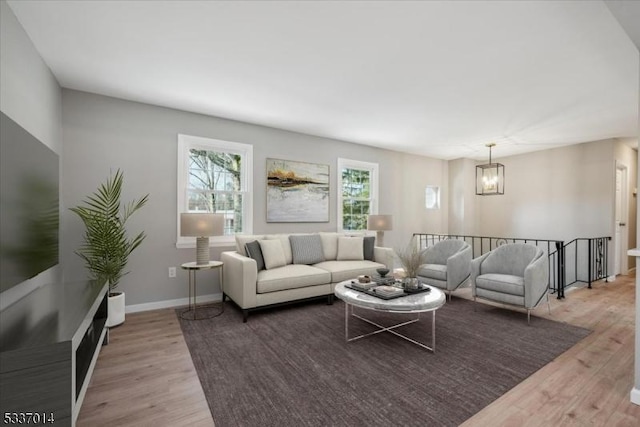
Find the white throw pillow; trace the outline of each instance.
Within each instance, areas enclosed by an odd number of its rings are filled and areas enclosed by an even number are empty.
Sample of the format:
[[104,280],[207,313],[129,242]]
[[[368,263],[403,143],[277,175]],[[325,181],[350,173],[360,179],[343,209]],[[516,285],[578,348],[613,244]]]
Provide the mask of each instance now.
[[266,235],[265,238],[267,240],[280,240],[285,257],[285,264],[292,264],[293,260],[290,242],[289,239],[289,234],[276,234],[272,235]]
[[265,264],[265,267],[267,270],[287,265],[286,264],[285,254],[280,239],[275,239],[271,240],[260,240],[258,241],[260,245]]
[[363,241],[363,237],[339,237],[338,240],[337,261],[349,260],[364,260]]
[[337,256],[338,242],[338,233],[334,232],[319,232],[322,242],[324,257],[327,261],[331,260],[335,260]]

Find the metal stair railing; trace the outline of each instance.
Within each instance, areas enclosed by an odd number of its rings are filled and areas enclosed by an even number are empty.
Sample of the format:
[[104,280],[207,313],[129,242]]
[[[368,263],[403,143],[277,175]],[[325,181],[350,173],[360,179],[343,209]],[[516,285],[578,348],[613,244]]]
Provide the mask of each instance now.
[[592,283],[598,280],[606,279],[608,276],[608,266],[609,258],[608,247],[612,237],[598,237],[596,238],[577,238],[565,244],[565,253],[574,260],[573,265],[568,268],[566,272],[567,277],[574,280],[567,279],[568,287],[578,282],[587,283],[588,288],[592,288]]
[[[505,243],[520,243],[531,244],[541,248],[549,256],[549,283],[551,291],[556,294],[558,299],[565,298],[565,288],[579,282],[587,283],[590,289],[594,281],[608,278],[608,264],[609,260],[608,247],[612,237],[582,238],[577,238],[565,244],[565,241],[523,238],[513,238],[433,233],[413,233],[418,240],[420,247],[428,247],[442,240],[449,239],[463,240],[471,245],[473,258],[480,256]],[[566,261],[568,253],[574,262],[570,266],[568,272]],[[569,275],[573,280],[567,284]]]

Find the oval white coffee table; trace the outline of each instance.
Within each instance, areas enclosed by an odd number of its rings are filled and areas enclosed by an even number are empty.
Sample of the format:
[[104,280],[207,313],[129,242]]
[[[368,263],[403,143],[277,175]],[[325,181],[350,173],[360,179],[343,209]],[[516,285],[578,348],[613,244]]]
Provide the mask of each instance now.
[[[388,300],[383,299],[346,287],[353,280],[349,280],[337,283],[334,294],[345,303],[345,337],[347,342],[353,341],[383,332],[389,332],[435,353],[436,333],[435,326],[436,310],[443,306],[446,300],[445,294],[437,288],[431,287],[432,291],[408,295]],[[399,333],[393,329],[420,321],[420,314],[426,312],[432,312],[432,338],[431,347]],[[397,313],[416,313],[417,317],[401,323],[390,326],[383,326],[371,320],[354,313],[354,307],[369,310]],[[355,317],[379,328],[373,332],[349,338],[349,317]]]

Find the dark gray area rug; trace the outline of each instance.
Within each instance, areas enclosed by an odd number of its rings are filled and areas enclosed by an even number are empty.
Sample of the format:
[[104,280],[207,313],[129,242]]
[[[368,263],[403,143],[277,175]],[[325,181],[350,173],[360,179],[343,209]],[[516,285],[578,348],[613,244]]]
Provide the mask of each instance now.
[[[436,313],[436,354],[432,353],[389,333],[382,333],[346,344],[344,334],[344,305],[340,300],[330,306],[318,301],[252,313],[247,323],[242,323],[241,311],[228,301],[223,315],[209,320],[179,321],[217,427],[234,426],[454,426],[460,424],[575,344],[591,332],[585,329],[536,317],[527,325],[526,314],[455,298]],[[398,330],[417,340],[430,343],[431,315],[423,315],[420,322],[403,327]],[[367,317],[375,318],[381,324],[395,324],[400,316],[360,310]],[[372,331],[374,327],[354,318],[351,322],[351,335]]]

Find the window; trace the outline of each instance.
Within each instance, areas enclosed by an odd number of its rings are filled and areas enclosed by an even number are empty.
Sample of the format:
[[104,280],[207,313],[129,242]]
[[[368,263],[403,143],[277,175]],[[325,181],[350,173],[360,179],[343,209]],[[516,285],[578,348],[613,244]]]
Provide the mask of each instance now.
[[178,135],[178,192],[177,247],[195,247],[195,237],[180,237],[180,212],[211,212],[224,214],[225,218],[224,236],[214,237],[209,240],[214,244],[221,245],[232,243],[236,234],[252,234],[252,165],[253,149],[251,145],[186,135]]
[[425,190],[425,205],[426,209],[440,209],[440,190],[438,186],[434,186],[428,185]]
[[338,227],[339,231],[348,230],[367,230],[367,215],[377,213],[378,191],[378,164],[344,159],[338,159]]

